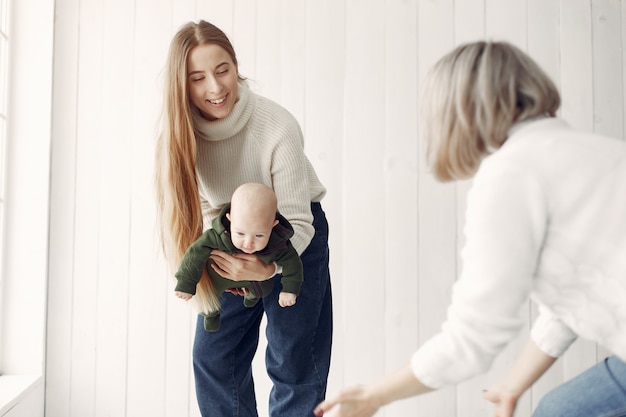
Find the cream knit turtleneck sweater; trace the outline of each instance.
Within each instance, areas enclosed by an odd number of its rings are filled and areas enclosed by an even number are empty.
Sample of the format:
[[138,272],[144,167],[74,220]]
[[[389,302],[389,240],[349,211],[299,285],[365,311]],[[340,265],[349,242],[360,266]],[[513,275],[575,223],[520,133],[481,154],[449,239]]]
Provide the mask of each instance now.
[[196,168],[205,228],[209,228],[212,220],[230,199],[235,189],[244,182],[260,182],[272,187],[277,195],[279,212],[289,220],[295,231],[291,241],[300,255],[305,250],[314,234],[310,202],[320,202],[326,193],[303,149],[304,143],[302,133],[297,121],[287,110],[270,100],[253,93],[245,82],[239,82],[239,98],[228,118],[211,121],[204,119],[194,107],[193,112],[197,143],[197,155]]

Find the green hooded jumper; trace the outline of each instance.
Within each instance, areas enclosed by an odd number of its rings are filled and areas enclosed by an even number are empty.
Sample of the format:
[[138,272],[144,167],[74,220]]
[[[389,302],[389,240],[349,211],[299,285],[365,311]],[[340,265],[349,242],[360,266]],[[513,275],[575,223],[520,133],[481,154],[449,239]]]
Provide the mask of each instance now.
[[[208,264],[213,262],[208,258],[213,249],[221,250],[230,254],[243,253],[233,245],[230,235],[230,222],[226,216],[230,209],[230,204],[227,204],[212,222],[212,228],[205,231],[187,250],[175,275],[178,282],[174,290],[190,294],[196,294],[196,286],[202,275],[203,269],[207,270],[218,298],[227,288],[244,288],[248,290],[248,295],[244,297],[244,305],[248,307],[254,306],[260,298],[265,297],[273,291],[273,279],[262,281],[235,281],[222,277]],[[254,253],[263,261],[268,264],[274,262],[282,267],[282,291],[298,295],[303,281],[303,269],[300,257],[289,240],[295,232],[286,218],[277,212],[275,218],[279,221],[273,228],[267,246],[263,249]],[[205,317],[204,326],[206,331],[215,331],[219,329],[219,311]]]

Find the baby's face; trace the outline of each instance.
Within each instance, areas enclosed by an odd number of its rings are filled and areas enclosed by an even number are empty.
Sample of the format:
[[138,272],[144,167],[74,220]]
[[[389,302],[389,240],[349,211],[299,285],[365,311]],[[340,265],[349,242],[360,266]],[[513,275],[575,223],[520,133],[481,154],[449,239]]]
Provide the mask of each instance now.
[[245,253],[251,254],[261,250],[267,246],[271,234],[272,228],[279,222],[274,218],[265,216],[245,215],[241,215],[237,212],[233,213],[228,213],[227,216],[231,223],[230,229],[232,242],[234,246]]

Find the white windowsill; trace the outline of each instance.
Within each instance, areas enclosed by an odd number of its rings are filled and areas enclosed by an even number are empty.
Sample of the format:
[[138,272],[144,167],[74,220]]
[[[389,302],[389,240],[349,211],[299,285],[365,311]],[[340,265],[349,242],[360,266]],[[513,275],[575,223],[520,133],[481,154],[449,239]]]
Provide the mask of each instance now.
[[0,417],[7,413],[19,403],[21,399],[25,398],[27,394],[40,384],[43,383],[43,377],[40,375],[0,375]]

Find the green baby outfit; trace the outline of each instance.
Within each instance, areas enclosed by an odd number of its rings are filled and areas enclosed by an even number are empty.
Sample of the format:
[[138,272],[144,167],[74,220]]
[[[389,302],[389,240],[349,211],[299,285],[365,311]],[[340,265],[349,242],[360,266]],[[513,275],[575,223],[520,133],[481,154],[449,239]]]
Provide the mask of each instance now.
[[[265,297],[273,291],[273,279],[262,281],[233,281],[219,275],[210,265],[209,254],[215,249],[221,250],[230,254],[243,253],[233,245],[230,235],[230,222],[226,216],[230,209],[230,204],[226,204],[212,223],[212,228],[205,231],[187,250],[175,275],[178,282],[174,290],[190,294],[195,294],[197,285],[202,275],[203,269],[207,270],[218,298],[227,288],[244,288],[248,290],[243,302],[246,307],[253,307],[261,297]],[[289,239],[294,235],[294,230],[287,219],[277,212],[276,217],[278,223],[273,228],[267,246],[263,249],[255,253],[262,261],[268,264],[273,262],[282,267],[282,291],[298,295],[303,281],[303,267],[299,256]],[[220,324],[220,312],[217,311],[204,316],[204,327],[206,331],[218,331]]]

